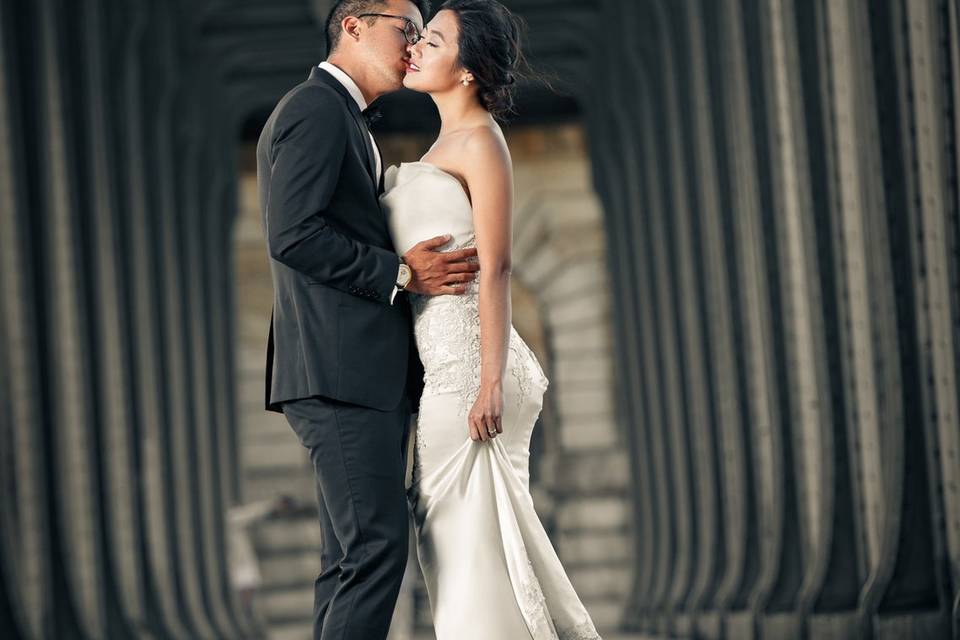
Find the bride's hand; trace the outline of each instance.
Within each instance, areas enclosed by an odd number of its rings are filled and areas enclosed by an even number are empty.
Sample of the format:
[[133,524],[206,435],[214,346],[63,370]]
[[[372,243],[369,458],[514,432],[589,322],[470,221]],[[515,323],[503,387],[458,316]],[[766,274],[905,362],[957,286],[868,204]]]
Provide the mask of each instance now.
[[473,441],[484,441],[491,440],[498,434],[502,433],[502,415],[504,400],[504,395],[501,383],[481,386],[478,396],[468,416],[470,436]]

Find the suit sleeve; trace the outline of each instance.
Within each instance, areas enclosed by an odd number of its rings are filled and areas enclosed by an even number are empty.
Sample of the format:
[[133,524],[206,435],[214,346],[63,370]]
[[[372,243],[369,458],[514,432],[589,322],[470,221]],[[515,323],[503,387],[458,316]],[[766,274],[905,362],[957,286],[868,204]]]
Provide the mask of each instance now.
[[399,270],[399,256],[387,250],[359,242],[341,233],[329,224],[328,209],[339,179],[342,164],[347,151],[347,130],[342,108],[331,96],[275,130],[270,150],[271,168],[266,216],[266,234],[270,256],[285,265],[319,282],[355,295],[358,290],[375,291],[379,302],[388,303]]

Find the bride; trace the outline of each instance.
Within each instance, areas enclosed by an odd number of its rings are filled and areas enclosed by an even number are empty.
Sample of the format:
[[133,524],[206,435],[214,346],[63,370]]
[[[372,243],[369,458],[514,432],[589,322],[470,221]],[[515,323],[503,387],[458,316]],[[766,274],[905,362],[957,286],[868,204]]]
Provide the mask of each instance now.
[[412,484],[408,494],[414,512],[419,560],[426,582],[436,633],[441,640],[579,640],[600,638],[573,589],[536,514],[529,491],[529,442],[548,382],[536,358],[512,327],[510,301],[512,181],[511,157],[497,119],[512,109],[512,87],[521,61],[519,20],[495,0],[448,0],[426,27],[422,37],[411,49],[404,86],[431,95],[443,120],[438,138],[421,160],[388,168],[382,202],[397,252],[403,254],[422,240],[450,232],[453,240],[448,250],[476,247],[481,271],[462,296],[412,296],[416,343],[426,372],[415,435]]

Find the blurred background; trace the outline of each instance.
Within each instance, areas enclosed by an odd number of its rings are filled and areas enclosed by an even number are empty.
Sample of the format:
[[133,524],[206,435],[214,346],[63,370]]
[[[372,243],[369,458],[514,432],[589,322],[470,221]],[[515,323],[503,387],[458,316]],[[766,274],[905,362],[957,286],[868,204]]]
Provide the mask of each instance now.
[[[960,635],[960,150],[958,0],[504,0],[529,23],[528,56],[555,85],[521,84],[517,116],[505,129],[516,167],[513,322],[544,364],[551,385],[532,449],[532,489],[538,511],[573,582],[605,638],[948,638]],[[256,199],[254,143],[274,103],[325,57],[321,28],[330,0],[0,0],[0,635],[4,638],[308,638],[320,539],[310,462],[283,418],[262,411],[265,344],[272,294]],[[384,118],[373,128],[389,164],[418,159],[438,131],[437,112],[425,97],[403,92],[381,99]],[[395,616],[392,640],[432,638],[428,603],[413,558]]]

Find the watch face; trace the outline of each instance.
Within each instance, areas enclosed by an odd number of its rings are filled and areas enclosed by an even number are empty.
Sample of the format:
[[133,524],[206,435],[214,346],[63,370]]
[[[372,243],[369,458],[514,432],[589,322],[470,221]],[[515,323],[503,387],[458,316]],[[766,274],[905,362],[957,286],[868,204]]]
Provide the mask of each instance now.
[[412,277],[412,273],[409,267],[405,264],[401,264],[399,272],[399,280],[398,284],[402,287],[406,287],[409,283]]

